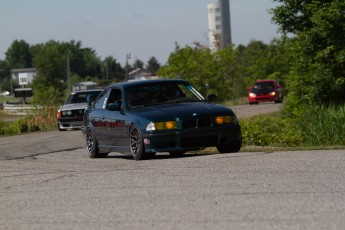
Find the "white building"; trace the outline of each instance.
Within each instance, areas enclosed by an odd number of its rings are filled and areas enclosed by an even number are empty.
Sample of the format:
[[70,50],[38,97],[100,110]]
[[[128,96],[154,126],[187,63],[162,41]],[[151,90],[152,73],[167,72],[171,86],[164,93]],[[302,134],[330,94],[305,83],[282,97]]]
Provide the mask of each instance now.
[[216,1],[208,3],[208,11],[209,41],[209,45],[211,50],[216,51],[219,49],[226,47],[232,43],[231,33],[230,12],[230,7],[229,0],[216,0]]
[[22,86],[24,86],[32,83],[32,82],[36,75],[36,69],[34,68],[27,68],[25,69],[12,69],[11,72],[11,77],[12,81],[13,81]]

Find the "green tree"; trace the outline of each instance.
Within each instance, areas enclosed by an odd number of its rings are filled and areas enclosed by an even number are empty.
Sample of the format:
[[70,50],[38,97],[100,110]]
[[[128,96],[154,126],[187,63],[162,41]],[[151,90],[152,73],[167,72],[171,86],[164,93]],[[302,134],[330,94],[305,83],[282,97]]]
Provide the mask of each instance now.
[[32,66],[32,55],[30,49],[30,45],[26,42],[23,40],[15,40],[8,49],[5,54],[6,56],[6,61],[8,62],[8,66],[12,69],[31,68]]
[[106,76],[102,78],[110,80],[111,79],[116,82],[123,81],[125,73],[124,74],[124,69],[122,68],[120,63],[118,63],[116,59],[112,56],[107,56],[102,62],[104,67],[103,76]]
[[194,48],[188,45],[181,49],[177,43],[174,52],[170,54],[168,60],[167,65],[160,68],[158,75],[163,77],[172,78],[184,79],[190,82],[194,85],[205,94],[207,93],[208,83],[210,77],[212,72],[212,64],[211,66],[212,55],[209,49]]
[[95,51],[90,48],[85,48],[81,49],[82,54],[83,72],[75,71],[77,73],[84,77],[87,76],[91,76],[99,78],[97,79],[102,79],[102,75],[101,62],[99,58],[97,56]]
[[260,41],[253,40],[244,48],[240,54],[241,54],[241,58],[242,70],[244,75],[244,79],[247,85],[247,86],[251,86],[255,81],[259,79],[263,79],[267,78],[266,63],[267,65],[267,55],[268,45]]
[[137,69],[143,69],[144,67],[144,62],[139,59],[136,59],[133,64],[133,68],[134,70]]
[[102,65],[101,61],[99,57],[97,57],[96,53],[93,49],[89,48],[82,48],[82,45],[80,41],[77,42],[73,40],[69,42],[58,43],[60,48],[59,48],[61,55],[69,55],[69,62],[71,74],[76,74],[84,78],[88,76],[95,78],[102,79]]
[[292,55],[291,64],[292,68],[291,75],[288,79],[288,86],[290,91],[288,108],[296,115],[300,114],[305,105],[320,104],[341,104],[345,102],[345,44],[344,40],[345,34],[345,13],[345,2],[340,0],[273,0],[281,4],[272,10],[273,20],[284,34],[292,33],[295,37],[292,39],[291,46]]
[[151,73],[156,73],[160,68],[160,64],[157,59],[153,56],[148,60],[146,67],[146,70]]
[[[33,89],[36,97],[39,96],[35,93],[42,91],[46,91],[48,88],[56,90],[59,92],[51,96],[59,98],[63,98],[63,79],[66,79],[66,55],[63,54],[60,49],[61,47],[59,43],[54,41],[50,41],[45,44],[36,45],[32,48],[34,52],[34,64],[37,69],[37,74],[33,82]],[[44,98],[39,98],[39,100],[44,100]],[[63,99],[60,100],[63,101]]]
[[236,52],[230,46],[213,54],[208,48],[204,48],[187,46],[181,48],[176,44],[175,52],[170,55],[166,66],[162,66],[158,72],[158,75],[169,78],[178,78],[186,80],[190,82],[201,91],[203,95],[216,93],[221,100],[231,99],[238,97],[241,91],[243,91],[243,84],[239,76],[238,67],[236,63]]
[[280,82],[284,83],[286,77],[289,73],[290,69],[289,52],[289,39],[284,35],[281,39],[274,39],[268,44],[266,44],[261,41],[257,41],[253,40],[246,46],[241,45],[236,48],[238,54],[236,59],[238,64],[240,67],[241,74],[247,86],[251,86],[256,80],[261,79],[275,79]]
[[218,94],[220,98],[225,99],[236,99],[240,97],[246,93],[246,86],[241,74],[240,67],[237,62],[238,53],[234,50],[232,46],[228,46],[225,48],[220,50],[213,54],[213,62],[212,64],[213,68],[213,72],[209,86],[210,90],[209,94],[212,93]]
[[[51,40],[43,44],[38,44],[31,47],[34,65],[37,70],[37,75],[33,82],[34,92],[51,87],[61,93],[54,95],[57,97],[61,96],[67,87],[68,83],[77,80],[82,81],[88,78],[102,80],[102,62],[97,56],[95,51],[90,48],[82,48],[81,43],[73,40],[69,42],[60,42]],[[69,75],[71,79],[67,79]],[[36,97],[39,94],[35,94]],[[72,80],[72,76],[74,76]]]
[[8,61],[0,60],[0,92],[7,91],[11,91],[10,74],[10,69],[7,62]]

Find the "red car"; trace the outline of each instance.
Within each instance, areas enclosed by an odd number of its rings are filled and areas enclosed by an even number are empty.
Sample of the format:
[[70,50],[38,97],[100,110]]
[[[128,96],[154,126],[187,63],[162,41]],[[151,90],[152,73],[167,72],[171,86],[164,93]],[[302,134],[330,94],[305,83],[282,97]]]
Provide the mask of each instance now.
[[249,104],[257,104],[260,102],[274,101],[276,103],[281,103],[283,99],[283,91],[282,86],[278,81],[274,80],[257,80],[249,89],[248,96],[248,100]]

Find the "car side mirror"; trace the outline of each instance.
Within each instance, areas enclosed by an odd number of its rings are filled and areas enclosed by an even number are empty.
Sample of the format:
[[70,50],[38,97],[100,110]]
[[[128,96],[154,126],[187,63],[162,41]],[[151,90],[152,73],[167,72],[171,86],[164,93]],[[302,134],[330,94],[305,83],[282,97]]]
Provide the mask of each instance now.
[[210,102],[215,102],[217,98],[216,94],[209,94],[211,95],[207,95],[207,101]]
[[117,102],[113,103],[109,103],[108,106],[108,110],[111,111],[120,111],[120,107],[121,107],[119,103]]

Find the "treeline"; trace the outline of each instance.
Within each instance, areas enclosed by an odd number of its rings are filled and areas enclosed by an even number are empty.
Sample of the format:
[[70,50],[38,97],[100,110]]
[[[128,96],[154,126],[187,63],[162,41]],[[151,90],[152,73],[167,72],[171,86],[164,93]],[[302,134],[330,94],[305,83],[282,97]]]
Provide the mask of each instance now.
[[[288,70],[287,60],[285,55],[285,39],[275,39],[269,45],[259,41],[251,41],[247,46],[241,45],[236,47],[232,46],[214,53],[204,46],[196,44],[182,48],[176,43],[175,51],[170,54],[167,64],[162,67],[154,56],[145,64],[140,60],[136,60],[127,66],[128,72],[139,68],[151,73],[155,73],[162,77],[177,78],[185,79],[191,82],[205,94],[216,93],[221,100],[230,100],[246,95],[247,87],[257,79],[274,78],[283,82]],[[59,103],[68,86],[67,69],[70,69],[71,84],[82,81],[95,81],[102,85],[106,85],[115,82],[125,81],[126,66],[121,66],[117,60],[111,56],[101,60],[92,48],[85,48],[81,46],[81,42],[72,41],[68,42],[49,41],[43,44],[30,45],[23,40],[15,40],[7,50],[5,60],[0,60],[1,69],[0,76],[3,90],[11,91],[10,74],[10,69],[37,68],[37,73],[32,86],[37,95],[49,91],[49,95],[36,98],[45,98],[49,101]],[[19,86],[12,83],[14,88]],[[56,98],[50,98],[52,94]]]
[[262,42],[253,40],[247,46],[241,45],[236,47],[232,46],[213,52],[207,47],[197,44],[193,46],[186,46],[182,48],[176,43],[174,52],[170,54],[167,65],[161,67],[157,74],[170,78],[181,78],[189,81],[197,87],[204,95],[215,93],[221,101],[232,100],[247,95],[248,87],[252,85],[256,79],[275,79],[284,84],[285,79],[289,72],[289,56],[287,53],[288,38],[282,38],[280,39],[275,39],[268,44]]
[[67,71],[69,71],[70,83],[73,84],[82,81],[95,81],[102,85],[106,85],[115,82],[125,81],[125,73],[139,68],[151,73],[155,73],[160,68],[160,64],[155,57],[151,57],[146,64],[142,60],[136,59],[130,64],[123,66],[112,56],[106,57],[102,60],[92,48],[86,48],[82,46],[80,41],[61,42],[52,40],[45,43],[31,45],[23,40],[15,40],[8,49],[5,54],[5,60],[0,60],[0,82],[2,91],[8,90],[13,92],[12,88],[18,88],[18,83],[12,82],[11,84],[10,71],[13,69],[36,68],[37,74],[32,84],[28,86],[34,88],[35,95],[44,91],[55,92],[55,97],[53,102],[60,103],[64,98],[63,94],[66,92],[68,86]]

